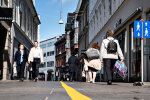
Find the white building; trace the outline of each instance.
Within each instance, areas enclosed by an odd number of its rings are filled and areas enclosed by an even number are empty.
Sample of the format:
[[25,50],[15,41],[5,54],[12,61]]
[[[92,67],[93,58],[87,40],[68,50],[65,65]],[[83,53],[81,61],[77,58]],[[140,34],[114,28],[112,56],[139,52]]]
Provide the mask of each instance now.
[[48,39],[40,42],[40,47],[41,47],[43,51],[44,61],[44,65],[40,67],[42,68],[39,69],[40,74],[42,79],[46,81],[49,80],[47,81],[51,81],[55,80],[55,54],[56,56],[55,49],[55,45],[54,45],[56,41],[56,37],[53,38],[49,39]]
[[[35,8],[35,0],[0,0],[0,16],[5,18],[0,20],[0,33],[4,33],[2,34],[0,34],[1,35],[0,42],[1,43],[0,50],[0,64],[0,79],[2,79],[4,80],[13,78],[13,68],[14,56],[17,50],[18,50],[18,46],[20,43],[24,45],[27,52],[29,52],[31,48],[32,46],[33,48],[33,43],[39,39],[39,28],[40,20],[38,16],[37,12]],[[8,18],[8,20],[4,19],[6,18]],[[6,59],[3,59],[4,58]]]
[[[128,78],[127,80],[132,82],[141,80],[141,47],[142,47],[140,38],[134,38],[134,21],[142,19],[150,21],[150,4],[149,0],[101,0],[90,0],[89,3],[89,45],[94,42],[97,43],[101,44],[102,41],[105,37],[107,29],[108,30],[113,29],[115,33],[115,37],[119,40],[120,45],[125,57],[125,61],[128,68]],[[150,81],[150,72],[149,74],[150,68],[150,39],[144,39],[144,81]]]

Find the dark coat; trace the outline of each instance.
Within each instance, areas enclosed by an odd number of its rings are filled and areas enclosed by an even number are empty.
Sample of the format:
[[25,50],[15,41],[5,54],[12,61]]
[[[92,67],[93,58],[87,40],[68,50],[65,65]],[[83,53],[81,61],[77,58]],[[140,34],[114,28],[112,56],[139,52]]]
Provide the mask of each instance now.
[[[21,52],[19,51],[18,50],[15,54],[15,60],[14,61],[16,62],[17,68],[17,72],[19,70],[21,57]],[[28,60],[28,56],[26,51],[24,50],[23,58],[22,67],[25,67],[26,63]]]
[[78,62],[79,62],[77,57],[75,56],[71,56],[68,61],[69,67],[70,72],[77,72],[78,70]]

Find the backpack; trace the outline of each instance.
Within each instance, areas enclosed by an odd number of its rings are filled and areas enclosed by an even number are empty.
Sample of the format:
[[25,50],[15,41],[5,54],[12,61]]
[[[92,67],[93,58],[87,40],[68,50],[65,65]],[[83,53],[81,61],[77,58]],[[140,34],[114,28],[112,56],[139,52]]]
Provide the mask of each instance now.
[[113,40],[109,40],[108,38],[109,42],[106,49],[107,49],[107,53],[110,54],[116,54],[117,50],[117,43]]

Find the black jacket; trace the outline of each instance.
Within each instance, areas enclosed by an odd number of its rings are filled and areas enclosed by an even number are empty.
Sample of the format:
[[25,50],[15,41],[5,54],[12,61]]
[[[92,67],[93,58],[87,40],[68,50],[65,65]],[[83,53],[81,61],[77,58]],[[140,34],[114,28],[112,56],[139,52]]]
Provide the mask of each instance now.
[[79,62],[77,57],[75,56],[71,56],[68,61],[69,67],[70,72],[77,72],[78,68],[78,62]]
[[[15,54],[15,60],[14,60],[18,66],[20,64],[21,56],[21,52],[19,51],[18,50]],[[23,64],[25,65],[28,60],[28,56],[26,51],[24,49],[23,60]]]

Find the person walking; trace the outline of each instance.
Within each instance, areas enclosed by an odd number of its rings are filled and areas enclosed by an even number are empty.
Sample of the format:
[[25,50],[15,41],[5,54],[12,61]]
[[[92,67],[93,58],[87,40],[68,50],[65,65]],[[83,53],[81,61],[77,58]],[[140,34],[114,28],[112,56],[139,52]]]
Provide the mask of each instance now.
[[119,41],[113,38],[114,33],[113,30],[108,30],[106,34],[106,40],[105,38],[102,42],[101,49],[100,53],[101,51],[101,60],[104,62],[102,62],[104,65],[104,70],[106,73],[107,80],[107,84],[110,85],[112,84],[112,80],[113,68],[117,59],[118,59],[118,55],[120,58],[120,62],[121,64],[124,60],[124,57],[119,44],[118,42]]
[[[84,59],[85,64],[88,65],[88,70],[89,78],[91,83],[95,83],[96,73],[97,71],[101,69],[100,53],[99,51],[100,47],[97,43],[93,43],[92,46],[92,48],[89,48],[86,52],[88,59],[88,61]],[[93,78],[92,76],[93,73]]]
[[24,70],[28,60],[28,56],[26,51],[24,49],[24,45],[22,44],[19,45],[19,49],[15,54],[15,60],[14,61],[16,62],[14,62],[17,68],[17,75],[21,82],[25,81],[24,80]]
[[37,41],[34,42],[34,46],[35,47],[31,48],[29,55],[28,62],[29,64],[32,63],[33,77],[36,83],[38,81],[39,69],[40,65],[43,64],[43,52],[41,48],[40,49],[39,45]]
[[76,81],[77,79],[78,66],[79,60],[78,62],[78,57],[77,57],[75,52],[74,52],[71,57],[70,57],[68,61],[70,74],[70,81]]
[[[79,66],[82,66],[82,77],[85,78],[86,83],[87,82],[91,82],[89,81],[88,72],[88,66],[85,64],[84,59],[87,60],[88,60],[88,58],[85,52],[83,53],[82,53],[80,58],[79,61]],[[83,78],[83,80],[84,80],[84,79]]]

